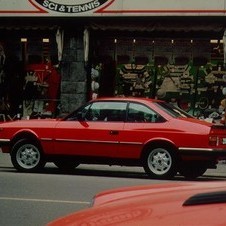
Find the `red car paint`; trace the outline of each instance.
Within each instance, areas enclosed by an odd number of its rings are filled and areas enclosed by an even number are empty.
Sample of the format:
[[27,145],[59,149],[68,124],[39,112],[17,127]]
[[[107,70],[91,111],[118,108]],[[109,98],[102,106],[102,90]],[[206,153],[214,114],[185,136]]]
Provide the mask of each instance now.
[[[80,211],[53,221],[48,224],[48,226],[77,226],[81,225],[122,226],[138,226],[136,225],[148,226],[152,225],[159,226],[176,226],[180,225],[187,226],[213,226],[226,225],[226,219],[225,215],[226,207],[225,197],[226,191],[226,182],[191,182],[183,183],[179,182],[174,184],[169,183],[121,188],[107,191],[97,194],[94,198],[94,203],[93,207]],[[193,200],[191,204],[187,200]],[[198,198],[193,198],[198,196]]]

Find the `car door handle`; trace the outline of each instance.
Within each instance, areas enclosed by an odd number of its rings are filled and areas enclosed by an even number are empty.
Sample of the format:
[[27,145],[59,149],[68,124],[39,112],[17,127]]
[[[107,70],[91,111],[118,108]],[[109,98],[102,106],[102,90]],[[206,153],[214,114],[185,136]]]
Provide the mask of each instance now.
[[118,135],[119,133],[119,131],[115,130],[111,130],[110,133],[110,135]]

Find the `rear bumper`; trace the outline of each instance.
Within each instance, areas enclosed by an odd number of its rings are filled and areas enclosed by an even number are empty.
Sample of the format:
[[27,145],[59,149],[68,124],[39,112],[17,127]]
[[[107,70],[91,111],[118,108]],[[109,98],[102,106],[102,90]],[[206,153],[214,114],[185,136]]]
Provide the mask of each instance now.
[[182,157],[184,156],[185,157],[191,156],[192,157],[211,158],[218,159],[225,159],[226,161],[226,149],[202,148],[187,148],[181,147],[180,149],[179,147],[179,152]]

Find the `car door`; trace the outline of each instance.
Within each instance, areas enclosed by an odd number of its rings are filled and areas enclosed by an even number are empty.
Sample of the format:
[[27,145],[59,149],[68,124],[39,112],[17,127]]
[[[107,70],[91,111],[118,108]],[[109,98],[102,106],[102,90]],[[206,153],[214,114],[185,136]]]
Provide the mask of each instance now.
[[[60,122],[55,129],[55,153],[60,154],[88,156],[110,157],[114,157],[115,154],[118,148],[119,142],[118,136],[123,129],[125,119],[126,103],[120,102],[98,101],[86,106],[78,111],[76,117],[72,117]],[[81,117],[81,113],[83,116]]]
[[163,126],[164,128],[165,119],[148,106],[139,103],[131,102],[128,106],[127,121],[125,122],[124,129],[120,134],[120,146],[116,155],[119,158],[128,158],[135,159],[139,158],[144,145],[147,141],[153,139],[151,138],[161,136]]

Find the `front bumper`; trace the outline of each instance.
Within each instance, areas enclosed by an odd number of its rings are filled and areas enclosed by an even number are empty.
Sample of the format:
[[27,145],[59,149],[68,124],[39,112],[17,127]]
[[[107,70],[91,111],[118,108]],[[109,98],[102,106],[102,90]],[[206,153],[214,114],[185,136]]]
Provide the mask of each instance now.
[[9,151],[10,144],[10,140],[8,139],[0,139],[0,148],[1,148],[3,153],[8,153]]

